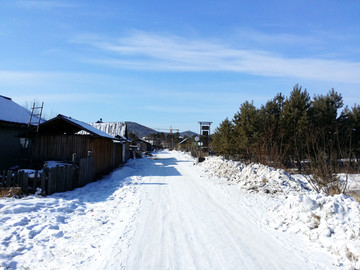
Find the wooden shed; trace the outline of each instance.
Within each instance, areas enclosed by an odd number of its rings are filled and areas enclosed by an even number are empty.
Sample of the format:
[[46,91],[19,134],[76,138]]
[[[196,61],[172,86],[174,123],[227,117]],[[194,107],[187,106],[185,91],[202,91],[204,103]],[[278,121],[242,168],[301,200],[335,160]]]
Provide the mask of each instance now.
[[[12,99],[8,97],[0,96],[0,170],[4,170],[12,167],[16,167],[20,166],[22,162],[28,158],[27,153],[28,141],[20,136],[26,134],[34,127],[29,123],[31,112],[25,108],[12,101]],[[44,122],[46,120],[41,119],[40,122]],[[39,118],[35,117],[38,123]]]
[[35,141],[33,151],[33,159],[41,163],[47,160],[72,161],[92,156],[94,161],[93,166],[94,177],[99,178],[113,170],[115,166],[114,151],[114,141],[118,140],[110,135],[95,128],[88,124],[78,120],[59,114],[58,116],[40,125],[36,140]]

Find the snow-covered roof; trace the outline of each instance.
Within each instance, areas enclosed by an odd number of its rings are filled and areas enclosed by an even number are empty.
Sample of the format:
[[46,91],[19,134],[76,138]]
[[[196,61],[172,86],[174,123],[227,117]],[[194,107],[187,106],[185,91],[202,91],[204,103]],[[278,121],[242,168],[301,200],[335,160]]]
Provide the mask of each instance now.
[[90,125],[114,137],[118,136],[122,139],[128,141],[128,140],[126,137],[126,128],[127,130],[126,123],[124,122],[102,122],[100,123],[91,123]]
[[[28,124],[30,119],[31,113],[29,110],[12,101],[11,98],[5,97],[0,95],[0,121],[6,121],[4,122],[23,124]],[[38,122],[39,118],[34,115],[32,119],[32,122]],[[44,122],[46,120],[42,119],[41,119],[40,123]]]
[[[66,132],[67,130],[70,134],[74,134],[80,131],[84,131],[90,134],[111,139],[115,139],[114,137],[86,123],[67,116],[59,114],[58,116],[44,123],[40,126],[40,132],[45,130],[50,130],[50,131],[54,130],[62,132]],[[71,128],[69,125],[60,127],[58,127],[55,129],[51,129],[51,126],[56,125],[57,120],[58,121],[64,121],[71,125]]]
[[91,133],[98,135],[102,137],[107,137],[113,139],[115,139],[113,135],[112,137],[111,135],[96,128],[91,125],[81,121],[71,118],[72,117],[62,116],[65,118],[69,121],[70,121],[80,126],[85,130],[90,132]]

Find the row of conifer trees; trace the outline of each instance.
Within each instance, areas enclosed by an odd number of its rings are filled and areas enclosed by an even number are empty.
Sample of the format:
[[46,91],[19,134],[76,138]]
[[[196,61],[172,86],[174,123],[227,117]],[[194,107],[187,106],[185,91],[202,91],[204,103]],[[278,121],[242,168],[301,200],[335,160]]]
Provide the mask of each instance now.
[[311,98],[307,90],[303,90],[299,85],[295,85],[289,97],[285,97],[280,93],[259,108],[254,107],[253,102],[245,101],[235,114],[232,120],[226,119],[216,128],[212,137],[212,148],[217,155],[221,155],[232,159],[267,164],[275,167],[288,168],[296,168],[301,172],[311,171],[313,177],[314,185],[319,191],[340,184],[335,174],[342,171],[358,171],[358,160],[360,156],[360,105],[355,105],[351,108],[344,106],[342,96],[333,89],[327,95],[316,95]]

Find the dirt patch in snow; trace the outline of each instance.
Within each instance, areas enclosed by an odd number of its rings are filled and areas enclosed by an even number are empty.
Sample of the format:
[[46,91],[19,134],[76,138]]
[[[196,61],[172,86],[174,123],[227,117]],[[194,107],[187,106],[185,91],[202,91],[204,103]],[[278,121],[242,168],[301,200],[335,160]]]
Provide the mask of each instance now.
[[0,188],[0,198],[5,197],[18,197],[22,195],[22,191],[21,187],[11,187],[7,188]]
[[346,195],[353,197],[355,201],[356,200],[358,202],[360,202],[360,190],[351,190],[349,191],[348,192],[347,190]]

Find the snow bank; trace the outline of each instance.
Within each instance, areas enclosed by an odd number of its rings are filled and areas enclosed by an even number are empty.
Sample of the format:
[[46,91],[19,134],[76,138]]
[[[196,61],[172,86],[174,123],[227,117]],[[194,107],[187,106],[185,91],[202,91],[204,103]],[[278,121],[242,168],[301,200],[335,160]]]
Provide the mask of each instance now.
[[62,269],[67,268],[72,269],[87,268],[88,261],[101,257],[108,252],[104,243],[107,235],[111,235],[110,239],[115,239],[121,235],[133,218],[140,204],[140,200],[136,191],[140,186],[135,184],[139,181],[134,174],[138,169],[131,159],[126,165],[98,181],[68,192],[58,193],[45,197],[33,195],[19,199],[11,198],[0,198],[0,269]]
[[276,206],[268,210],[269,214],[263,221],[276,230],[286,231],[305,234],[314,243],[326,249],[338,257],[339,266],[345,266],[351,269],[360,269],[360,204],[349,197],[345,195],[327,196],[324,194],[319,194],[312,190],[301,175],[295,176],[290,175],[283,170],[280,170],[259,164],[254,164],[246,165],[240,162],[230,161],[220,157],[208,157],[204,162],[199,165],[210,175],[220,177],[238,183],[238,185],[248,192],[258,192],[264,194],[270,194],[277,197],[280,203]]
[[304,195],[294,195],[290,196],[285,200],[283,205],[279,205],[274,209],[269,209],[272,213],[272,219],[267,222],[272,227],[279,230],[305,234],[313,241],[319,244],[340,258],[339,262],[342,262],[348,266],[352,266],[356,269],[360,269],[360,204],[351,198],[344,195],[326,196],[322,194],[311,193]]
[[257,192],[274,194],[279,192],[283,193],[300,192],[309,190],[307,183],[299,179],[294,178],[283,170],[275,169],[271,167],[260,164],[253,164],[247,165],[243,163],[227,160],[221,157],[208,157],[200,166],[211,175],[228,179],[228,180],[237,182],[240,186],[250,191],[257,191]]

